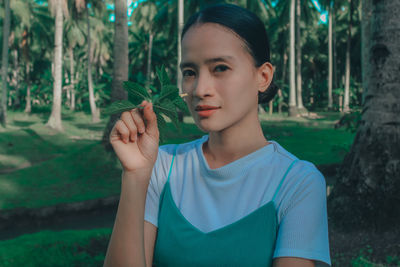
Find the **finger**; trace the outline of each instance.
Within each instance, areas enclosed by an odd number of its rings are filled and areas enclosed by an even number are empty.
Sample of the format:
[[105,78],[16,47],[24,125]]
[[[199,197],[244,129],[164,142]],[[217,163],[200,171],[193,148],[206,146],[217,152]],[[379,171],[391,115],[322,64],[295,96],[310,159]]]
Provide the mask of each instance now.
[[129,142],[129,138],[130,132],[127,126],[122,120],[118,120],[116,124],[115,125],[115,132],[120,138],[124,143],[128,143]]
[[137,128],[139,133],[142,134],[145,132],[145,124],[141,115],[139,109],[135,109],[131,111],[131,115],[134,122]]
[[146,104],[144,107],[143,114],[144,118],[146,121],[146,132],[150,135],[158,138],[159,133],[157,125],[157,120],[156,115],[153,110],[153,106],[152,103],[146,103]]
[[131,112],[132,111],[126,111],[121,114],[121,119],[125,124],[129,130],[130,134],[130,139],[133,143],[136,139],[137,135],[137,128],[135,123],[132,117]]

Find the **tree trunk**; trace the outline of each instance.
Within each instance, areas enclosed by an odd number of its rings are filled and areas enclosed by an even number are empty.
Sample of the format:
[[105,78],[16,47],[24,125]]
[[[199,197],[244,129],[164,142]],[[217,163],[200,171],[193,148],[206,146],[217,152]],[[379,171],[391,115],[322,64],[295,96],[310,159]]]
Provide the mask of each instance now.
[[[287,66],[288,57],[287,53],[287,49],[284,49],[283,58],[282,79],[282,83],[283,85],[286,84],[286,80]],[[282,112],[283,96],[281,88],[279,88],[278,91],[279,100],[278,107],[278,113],[281,114]]]
[[72,87],[71,96],[71,110],[74,111],[76,106],[76,101],[77,103],[76,96],[75,85],[79,79],[79,75],[80,75],[79,71],[76,71],[75,74],[74,82],[74,86]]
[[55,37],[54,60],[54,71],[53,100],[52,109],[50,117],[46,125],[50,127],[59,131],[63,131],[61,119],[61,112],[62,90],[62,61],[63,27],[63,17],[62,0],[56,0],[55,3],[56,7],[55,18]]
[[[332,24],[332,39],[333,45],[332,49],[333,59],[333,89],[337,89],[339,87],[338,84],[338,80],[337,61],[337,54],[336,39],[337,41],[336,34],[336,1],[333,1],[332,16],[333,19]],[[332,102],[336,101],[333,98]],[[333,94],[332,97],[334,97]]]
[[[119,100],[127,99],[127,94],[123,87],[122,82],[128,80],[128,74],[129,68],[128,61],[128,37],[127,14],[127,1],[123,0],[115,0],[115,25],[114,43],[113,52],[114,59],[113,70],[113,76],[111,96],[111,101],[113,102]],[[102,140],[103,144],[108,151],[112,151],[112,147],[109,142],[109,136],[113,126],[118,119],[120,114],[113,114],[110,118],[104,132]]]
[[178,32],[177,49],[177,53],[178,57],[177,62],[177,86],[179,89],[179,93],[182,93],[182,73],[179,67],[181,60],[182,55],[181,54],[181,39],[182,31],[184,24],[184,0],[178,0]]
[[19,83],[19,79],[20,71],[18,59],[18,51],[19,50],[15,49],[13,51],[13,58],[14,62],[13,63],[14,67],[12,73],[12,83],[14,87],[15,93],[15,98],[14,103],[11,104],[14,106],[12,107],[17,109],[20,108],[20,98]]
[[87,31],[88,35],[87,39],[88,53],[87,57],[88,63],[88,82],[89,96],[89,100],[92,118],[92,123],[96,123],[100,122],[100,116],[99,111],[96,107],[93,85],[92,74],[91,52],[91,42],[90,25],[90,21],[89,10],[87,6],[86,8],[87,24]]
[[259,6],[264,16],[266,21],[269,19],[269,16],[266,8],[262,0],[257,0]]
[[290,7],[290,83],[289,102],[288,107],[289,105],[289,112],[288,112],[290,117],[294,117],[298,115],[298,111],[296,105],[296,94],[295,73],[295,0],[291,0]]
[[[364,76],[368,86],[363,107],[361,122],[351,149],[343,162],[337,182],[329,198],[329,213],[338,225],[346,229],[375,226],[379,230],[390,226],[397,227],[400,220],[400,200],[399,195],[400,185],[400,79],[398,66],[400,65],[400,23],[398,16],[400,12],[400,1],[384,0],[377,1],[365,0],[363,9],[368,15],[368,8],[373,9],[370,24],[370,29],[364,32],[369,40],[368,52],[370,55],[366,72],[370,74]],[[367,15],[362,21],[364,27],[368,26]]]
[[269,115],[272,115],[273,113],[273,101],[272,99],[269,103]]
[[146,80],[147,86],[148,89],[151,82],[151,70],[152,58],[152,54],[153,42],[154,34],[151,29],[149,35],[148,51],[147,64],[147,72],[146,76],[147,82]]
[[349,103],[350,95],[350,67],[351,69],[350,63],[350,59],[351,41],[352,21],[352,12],[353,14],[352,0],[348,0],[349,4],[349,16],[348,35],[346,53],[346,58],[345,79],[345,89],[344,93],[343,112],[346,112],[345,113],[350,111]]
[[258,104],[258,113],[261,114],[265,114],[266,112],[263,106],[261,105],[263,104]]
[[329,2],[328,12],[329,12],[328,18],[329,22],[328,33],[328,56],[329,60],[328,71],[328,109],[330,109],[331,110],[333,106],[332,95],[333,75],[333,59],[332,34],[333,28],[332,30],[333,24],[332,4],[333,3]]
[[[66,101],[66,105],[70,110],[71,108],[71,95],[73,74],[71,72],[71,67],[69,71],[69,77],[67,74],[68,79],[66,79],[66,83],[68,81],[69,84],[66,89],[67,89],[66,94],[67,99]],[[70,61],[70,67],[71,65],[71,54],[70,56],[71,47],[68,47],[68,57]]]
[[75,77],[74,61],[74,57],[73,48],[71,47],[69,47],[68,52],[69,52],[70,64],[70,104],[70,108],[73,112],[75,108],[75,80],[74,75]]
[[362,27],[361,36],[361,41],[362,47],[361,45],[362,77],[362,83],[363,91],[362,104],[365,100],[365,96],[367,93],[367,88],[369,88],[368,81],[367,77],[371,74],[369,73],[370,69],[367,65],[369,65],[370,51],[370,39],[369,39],[371,27],[370,23],[371,21],[371,15],[372,10],[370,5],[370,1],[363,1],[362,4],[362,20],[363,22],[361,26]]
[[[179,66],[180,64],[182,55],[181,54],[181,39],[182,31],[184,24],[184,0],[178,0],[178,28],[177,53],[178,57],[177,62],[177,86],[179,90],[179,93],[182,93],[182,73]],[[183,122],[184,113],[183,115],[183,113],[180,109],[178,112],[178,118],[179,122]]]
[[23,34],[23,38],[21,44],[23,61],[25,65],[25,83],[27,87],[26,89],[25,106],[24,112],[30,114],[32,109],[31,106],[31,91],[30,93],[31,87],[30,73],[31,67],[30,58],[30,47],[31,33],[28,28],[25,28]]
[[9,40],[10,24],[10,4],[9,0],[4,0],[4,9],[5,15],[4,13],[3,28],[3,36],[2,59],[2,94],[0,106],[0,122],[4,128],[6,127],[7,121],[7,97],[8,87],[7,83],[8,65]]
[[30,92],[31,88],[30,73],[30,66],[29,62],[26,62],[26,82],[27,86],[26,93],[26,104],[24,112],[29,114],[30,112],[31,114],[31,96]]
[[278,105],[278,114],[281,114],[282,112],[282,101],[283,97],[282,95],[282,91],[279,87],[278,92],[278,96],[280,100],[279,104]]
[[301,4],[300,0],[296,0],[296,24],[295,22],[296,30],[296,43],[295,41],[296,47],[296,59],[297,67],[296,76],[297,80],[296,84],[297,98],[296,104],[298,111],[298,112],[302,114],[307,112],[303,104],[302,95],[302,81],[301,60],[302,55],[301,48]]

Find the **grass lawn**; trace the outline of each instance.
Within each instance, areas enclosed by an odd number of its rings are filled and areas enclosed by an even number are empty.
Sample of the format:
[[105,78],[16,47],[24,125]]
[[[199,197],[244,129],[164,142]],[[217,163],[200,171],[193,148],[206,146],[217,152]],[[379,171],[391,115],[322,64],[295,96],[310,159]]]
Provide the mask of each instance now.
[[[1,161],[0,170],[0,211],[19,207],[36,208],[62,203],[75,202],[118,195],[120,188],[120,176],[121,170],[116,160],[104,151],[100,141],[105,122],[94,124],[90,123],[90,116],[82,113],[67,113],[63,115],[63,125],[65,130],[62,134],[51,130],[44,125],[45,120],[40,116],[34,114],[30,116],[20,113],[10,113],[10,126],[0,132],[0,159],[5,158]],[[353,134],[341,129],[337,130],[333,129],[333,124],[338,117],[328,113],[317,119],[296,118],[292,119],[282,116],[275,115],[261,118],[263,130],[268,139],[277,141],[290,152],[302,159],[310,161],[317,165],[325,164],[340,163],[348,150],[353,139]],[[185,122],[182,126],[181,131],[177,131],[172,124],[168,124],[165,143],[181,143],[191,141],[205,134],[198,129],[190,118],[185,118]]]
[[0,241],[0,267],[64,267],[78,266],[93,267],[102,266],[104,259],[109,237],[111,233],[111,229],[95,229],[93,230],[71,231],[62,231],[58,232],[52,231],[44,231],[33,234],[24,235],[11,240]]
[[276,116],[262,120],[262,125],[264,133],[267,139],[274,140],[300,159],[307,160],[317,165],[340,163],[350,148],[355,135],[343,129],[334,129],[333,125],[338,118],[329,113],[326,114],[321,114],[321,118],[317,119],[295,118],[290,120],[281,116]]

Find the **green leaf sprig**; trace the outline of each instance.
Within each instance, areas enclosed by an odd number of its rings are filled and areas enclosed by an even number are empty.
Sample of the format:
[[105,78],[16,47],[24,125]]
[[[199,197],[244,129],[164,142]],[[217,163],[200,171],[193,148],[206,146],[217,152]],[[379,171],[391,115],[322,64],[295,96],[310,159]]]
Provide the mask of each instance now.
[[113,102],[103,113],[107,115],[116,114],[136,108],[143,108],[139,106],[143,100],[153,103],[153,109],[156,115],[158,126],[160,133],[160,141],[163,142],[166,126],[166,122],[163,116],[164,115],[170,119],[176,128],[180,130],[178,118],[178,109],[184,112],[188,112],[186,104],[181,97],[179,93],[179,89],[171,83],[167,73],[166,72],[164,66],[156,69],[157,76],[161,86],[160,91],[151,86],[148,90],[137,83],[126,81],[123,84],[124,89],[128,92],[128,100],[117,101]]

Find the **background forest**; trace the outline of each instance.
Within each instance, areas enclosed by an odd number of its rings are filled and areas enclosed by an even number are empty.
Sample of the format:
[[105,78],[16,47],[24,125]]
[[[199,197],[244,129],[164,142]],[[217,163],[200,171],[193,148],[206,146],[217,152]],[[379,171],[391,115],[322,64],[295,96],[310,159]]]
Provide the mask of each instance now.
[[[361,76],[361,29],[360,25],[361,13],[360,1],[335,1],[330,4],[320,1],[296,1],[299,14],[294,24],[296,33],[294,37],[296,59],[295,66],[296,72],[297,94],[303,96],[296,98],[294,104],[297,108],[312,111],[332,109],[338,111],[351,108],[356,110],[361,104],[362,95]],[[62,91],[61,96],[63,109],[88,112],[103,108],[110,104],[113,63],[114,1],[97,1],[71,0],[62,2],[63,24],[61,29],[62,39],[61,75],[60,79]],[[50,111],[52,107],[55,63],[54,56],[56,0],[50,2],[29,0],[16,0],[10,2],[11,20],[9,42],[9,57],[7,77],[8,84],[7,110],[23,110],[27,113]],[[177,1],[153,1],[129,1],[128,32],[129,54],[128,79],[141,83],[155,83],[155,66],[165,65],[173,81],[177,80],[177,48],[178,24]],[[272,62],[276,68],[275,81],[281,89],[280,95],[274,101],[272,107],[275,112],[288,110],[290,89],[290,1],[253,0],[255,1],[226,1],[244,6],[256,13],[265,23],[270,39],[272,55]],[[219,1],[193,0],[184,2],[184,20],[201,7]],[[332,16],[332,31],[329,30],[328,16]],[[329,60],[332,60],[332,77],[329,76]],[[98,121],[98,114],[92,113],[93,120]],[[331,39],[332,45],[331,51],[328,44]],[[325,19],[321,20],[321,11]],[[262,107],[267,110],[271,107]]]
[[[382,77],[397,77],[396,70],[384,68],[398,65],[398,57],[389,62],[391,45],[400,43],[400,23],[396,21],[396,10],[400,13],[400,5],[396,1],[348,0],[68,0],[0,0],[0,41],[2,45],[1,66],[0,125],[0,266],[102,266],[119,198],[121,169],[108,144],[108,134],[117,117],[105,115],[104,111],[113,101],[127,99],[121,82],[129,80],[150,88],[159,88],[156,69],[164,66],[173,84],[180,85],[181,74],[177,68],[180,57],[180,32],[186,19],[204,6],[221,2],[237,4],[256,13],[263,21],[270,39],[271,62],[275,67],[274,83],[279,87],[277,96],[268,104],[259,106],[259,116],[266,137],[277,141],[300,158],[313,162],[326,177],[332,266],[400,266],[399,230],[395,228],[400,203],[396,193],[400,187],[400,139],[399,120],[400,82],[398,78],[388,90]],[[195,126],[189,114],[180,112],[179,116],[181,131],[177,131],[168,119],[163,144],[188,142],[203,135]],[[395,29],[386,30],[381,18],[385,18]]]

